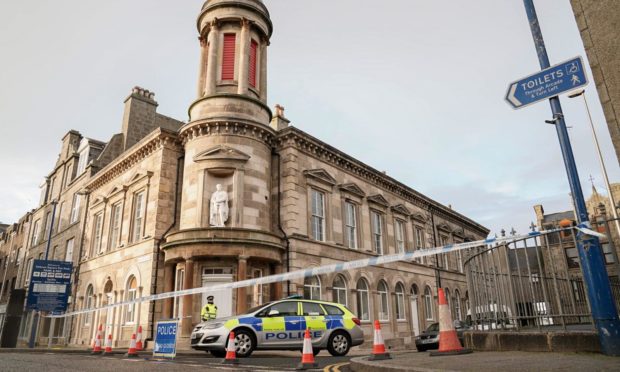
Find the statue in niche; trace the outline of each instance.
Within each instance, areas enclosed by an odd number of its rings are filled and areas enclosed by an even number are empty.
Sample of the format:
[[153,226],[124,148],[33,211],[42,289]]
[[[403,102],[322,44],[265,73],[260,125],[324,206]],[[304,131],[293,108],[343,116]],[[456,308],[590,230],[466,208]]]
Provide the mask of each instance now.
[[210,225],[216,227],[224,227],[225,223],[228,219],[229,212],[228,201],[228,193],[222,190],[222,185],[217,183],[216,187],[216,191],[212,195],[210,201]]

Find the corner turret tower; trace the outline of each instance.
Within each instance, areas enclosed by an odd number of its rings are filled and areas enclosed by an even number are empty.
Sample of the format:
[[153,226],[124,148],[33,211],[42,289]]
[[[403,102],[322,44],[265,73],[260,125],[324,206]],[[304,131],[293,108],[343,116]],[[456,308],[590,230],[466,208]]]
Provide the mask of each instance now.
[[253,121],[268,125],[271,115],[267,104],[267,49],[272,32],[272,24],[267,9],[261,0],[209,0],[204,4],[197,21],[201,49],[197,89],[197,100],[189,107],[190,122],[212,119],[233,118]]
[[[276,133],[270,125],[272,115],[266,103],[267,91],[267,48],[272,31],[272,24],[267,9],[261,0],[209,0],[204,3],[197,21],[201,49],[197,88],[197,98],[189,107],[190,121],[180,129],[180,136],[185,150],[180,205],[179,230],[166,235],[164,244],[166,288],[172,289],[181,279],[183,288],[194,288],[230,276],[230,280],[239,281],[251,276],[276,274],[282,271],[283,246],[281,238],[274,230],[272,218],[272,148]],[[219,317],[242,313],[250,304],[246,287],[233,290],[214,292]],[[183,300],[183,318],[180,337],[188,337],[197,319],[191,317],[200,311],[206,297],[199,301],[198,296],[185,296]],[[279,284],[263,294],[265,300],[279,298],[282,290]],[[164,315],[173,314],[172,301],[164,304]]]

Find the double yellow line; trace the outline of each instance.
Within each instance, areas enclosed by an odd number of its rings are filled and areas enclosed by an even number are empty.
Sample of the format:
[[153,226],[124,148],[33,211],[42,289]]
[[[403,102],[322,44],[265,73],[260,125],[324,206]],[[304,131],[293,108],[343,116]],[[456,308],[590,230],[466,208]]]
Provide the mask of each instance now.
[[326,366],[323,370],[323,372],[341,372],[340,367],[344,366],[349,364],[349,362],[343,362],[345,363],[340,363]]

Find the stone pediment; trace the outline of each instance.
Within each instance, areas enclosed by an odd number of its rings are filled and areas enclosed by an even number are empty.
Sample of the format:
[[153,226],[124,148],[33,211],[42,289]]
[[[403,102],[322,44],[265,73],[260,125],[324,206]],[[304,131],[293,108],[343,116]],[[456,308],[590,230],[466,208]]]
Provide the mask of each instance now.
[[417,221],[421,222],[425,222],[427,221],[427,217],[423,214],[419,212],[416,212],[411,215],[411,218],[415,219]]
[[335,179],[326,171],[323,169],[316,169],[312,170],[307,170],[303,172],[305,176],[310,177],[314,179],[329,185],[333,186],[337,183]]
[[377,195],[372,195],[367,197],[367,200],[374,203],[385,207],[389,207],[389,203],[385,197],[379,194],[375,194]]
[[234,148],[223,145],[220,145],[204,151],[196,155],[193,159],[195,162],[215,160],[223,161],[238,161],[245,162],[250,159],[250,156]]
[[394,212],[399,213],[405,216],[408,216],[412,213],[402,204],[397,204],[399,205],[392,206],[391,209]]
[[442,230],[446,232],[451,232],[450,226],[445,223],[441,223],[437,225],[437,229]]
[[346,183],[348,184],[343,184],[339,185],[339,189],[344,192],[347,192],[360,197],[365,197],[365,193],[359,186],[354,183]]

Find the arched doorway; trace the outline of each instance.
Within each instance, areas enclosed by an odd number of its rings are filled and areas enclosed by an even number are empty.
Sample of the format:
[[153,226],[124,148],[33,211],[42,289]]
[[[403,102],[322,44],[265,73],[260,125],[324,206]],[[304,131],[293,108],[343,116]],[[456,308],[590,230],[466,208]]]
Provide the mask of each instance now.
[[[113,314],[113,308],[108,308],[105,312],[105,318],[102,320],[105,325],[105,339],[107,339],[108,335],[112,334],[113,330],[114,323]],[[113,283],[109,277],[104,286],[103,295],[103,301],[104,301],[103,305],[112,304],[114,300]]]
[[418,297],[419,291],[417,285],[413,284],[411,288],[410,304],[411,310],[411,322],[413,335],[416,336],[420,334],[419,320],[418,309]]

